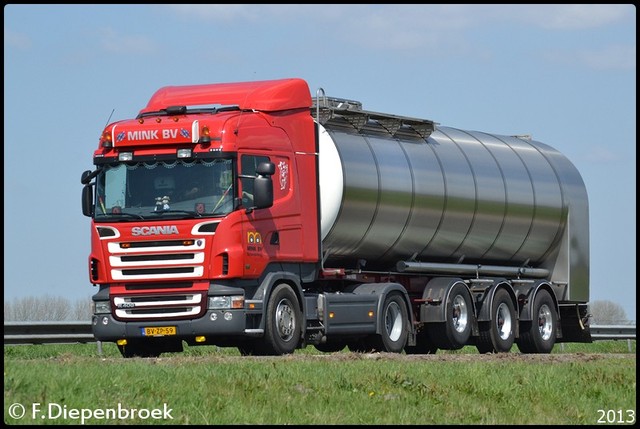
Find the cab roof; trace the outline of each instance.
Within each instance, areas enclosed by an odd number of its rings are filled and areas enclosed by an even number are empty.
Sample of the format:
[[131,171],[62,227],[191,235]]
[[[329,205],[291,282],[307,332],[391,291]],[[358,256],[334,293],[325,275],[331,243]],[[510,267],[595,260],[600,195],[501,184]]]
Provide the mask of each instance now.
[[311,107],[311,97],[307,82],[299,78],[289,78],[285,79],[247,82],[175,86],[165,86],[156,91],[147,104],[138,114],[142,115],[146,113],[160,111],[172,106],[225,105],[236,105],[242,110],[277,111]]

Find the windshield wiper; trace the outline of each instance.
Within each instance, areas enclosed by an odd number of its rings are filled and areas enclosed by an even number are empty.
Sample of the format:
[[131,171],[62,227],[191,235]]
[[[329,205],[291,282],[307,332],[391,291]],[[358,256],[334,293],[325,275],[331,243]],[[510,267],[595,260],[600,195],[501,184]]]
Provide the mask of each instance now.
[[149,213],[154,214],[159,214],[159,215],[167,213],[183,213],[191,215],[198,217],[202,217],[202,215],[195,211],[183,210],[165,209],[167,210],[162,210],[152,211]]
[[117,213],[107,213],[100,215],[103,217],[130,217],[132,218],[144,220],[144,216],[137,214],[124,212],[121,212]]

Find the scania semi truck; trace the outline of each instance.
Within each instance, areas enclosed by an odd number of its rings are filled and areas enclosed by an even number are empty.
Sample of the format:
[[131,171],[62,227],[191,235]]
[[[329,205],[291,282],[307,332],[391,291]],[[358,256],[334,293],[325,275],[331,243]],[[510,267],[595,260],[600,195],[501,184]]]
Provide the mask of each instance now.
[[89,282],[98,288],[93,298],[93,333],[97,341],[116,343],[123,357],[156,357],[162,353],[183,351],[183,346],[212,345],[237,348],[242,355],[285,355],[310,345],[325,353],[347,349],[353,352],[427,353],[473,346],[481,353],[509,352],[514,345],[523,353],[550,353],[557,342],[592,342],[588,324],[589,276],[588,200],[585,185],[575,166],[557,150],[526,135],[503,135],[446,127],[430,120],[365,110],[359,101],[327,96],[321,87],[313,96],[306,81],[297,77],[262,81],[175,86],[159,88],[136,117],[107,124],[93,153],[93,168],[82,173],[82,211],[91,221],[91,247],[88,263]]

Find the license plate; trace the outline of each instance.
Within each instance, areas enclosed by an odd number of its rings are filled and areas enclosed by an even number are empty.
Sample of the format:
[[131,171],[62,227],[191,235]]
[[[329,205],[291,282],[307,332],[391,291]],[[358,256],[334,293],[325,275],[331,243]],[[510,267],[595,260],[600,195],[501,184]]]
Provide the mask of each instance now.
[[142,327],[142,335],[147,336],[165,336],[176,335],[177,331],[175,326],[167,326],[163,327]]

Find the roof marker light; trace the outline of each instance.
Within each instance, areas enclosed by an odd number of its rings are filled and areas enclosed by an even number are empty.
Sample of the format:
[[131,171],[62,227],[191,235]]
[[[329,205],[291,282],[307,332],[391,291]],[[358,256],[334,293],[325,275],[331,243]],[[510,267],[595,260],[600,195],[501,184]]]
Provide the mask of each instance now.
[[100,141],[101,142],[101,146],[105,148],[112,148],[113,146],[112,137],[111,132],[107,131],[102,134]]
[[183,148],[177,150],[177,158],[189,158],[192,156],[192,152],[191,148]]
[[201,130],[201,136],[199,142],[199,143],[204,144],[208,144],[211,142],[210,133],[209,127],[206,125],[204,125]]

